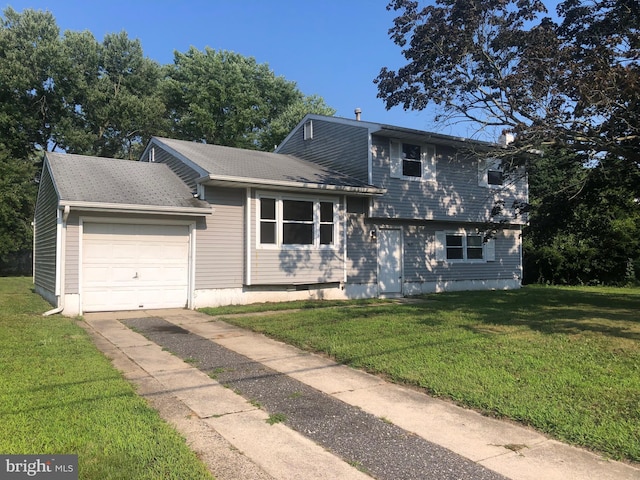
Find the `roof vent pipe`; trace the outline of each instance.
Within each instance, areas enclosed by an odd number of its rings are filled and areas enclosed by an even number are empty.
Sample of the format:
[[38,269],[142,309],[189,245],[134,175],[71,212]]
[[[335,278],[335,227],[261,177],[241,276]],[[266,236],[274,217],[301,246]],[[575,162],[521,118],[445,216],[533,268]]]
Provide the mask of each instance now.
[[355,112],[355,115],[356,121],[360,121],[361,119],[361,110],[360,108],[356,108],[354,112]]

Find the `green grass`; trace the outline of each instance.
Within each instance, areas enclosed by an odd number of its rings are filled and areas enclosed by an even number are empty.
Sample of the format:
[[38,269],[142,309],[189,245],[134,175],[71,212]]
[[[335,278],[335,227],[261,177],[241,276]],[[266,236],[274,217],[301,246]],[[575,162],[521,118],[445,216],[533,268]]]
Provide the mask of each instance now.
[[[340,307],[344,305],[345,301],[335,300],[302,300],[296,301],[277,303],[268,302],[243,305],[236,305],[217,307],[206,307],[199,310],[210,315],[244,314],[270,311],[269,312],[292,310],[294,309],[307,310],[331,307]],[[359,305],[363,306],[367,305],[385,303],[391,303],[391,300],[371,299],[361,299],[348,302],[351,305]]]
[[86,333],[75,320],[57,316],[43,318],[40,314],[52,307],[32,292],[31,278],[0,278],[0,433],[0,451],[4,454],[77,454],[79,458],[79,479],[212,479],[211,475],[174,429],[164,422],[133,389],[94,346]]
[[340,362],[384,376],[394,381],[420,387],[433,395],[446,398],[489,415],[511,418],[571,443],[593,449],[615,458],[640,462],[640,294],[640,289],[566,288],[531,286],[515,291],[445,293],[425,296],[425,303],[360,306],[356,308],[316,309],[266,315],[226,317],[230,323],[250,328],[303,348],[327,353]]

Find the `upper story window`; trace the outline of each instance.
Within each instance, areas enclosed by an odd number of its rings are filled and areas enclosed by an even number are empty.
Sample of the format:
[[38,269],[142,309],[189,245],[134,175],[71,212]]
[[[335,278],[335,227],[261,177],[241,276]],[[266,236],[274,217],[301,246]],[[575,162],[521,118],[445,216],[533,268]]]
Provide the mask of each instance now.
[[337,204],[333,201],[310,199],[289,198],[280,196],[266,196],[259,196],[258,204],[259,208],[259,234],[258,243],[263,246],[308,247],[320,247],[331,246],[335,244],[337,220]]
[[406,177],[415,177],[420,178],[422,175],[422,157],[421,146],[412,144],[402,143],[402,175]]
[[313,122],[312,120],[308,120],[308,121],[304,123],[303,130],[303,140],[309,140],[313,139]]
[[495,261],[495,246],[494,239],[485,240],[483,235],[478,233],[471,233],[462,230],[450,232],[440,231],[436,232],[436,258],[438,261],[457,262],[470,262]]
[[489,159],[480,159],[478,165],[478,182],[480,186],[491,187],[501,187],[504,181],[504,177],[501,160],[490,157]]
[[428,181],[436,181],[436,164],[435,147],[432,145],[412,143],[402,143],[391,141],[390,156],[390,161],[391,177],[409,180]]

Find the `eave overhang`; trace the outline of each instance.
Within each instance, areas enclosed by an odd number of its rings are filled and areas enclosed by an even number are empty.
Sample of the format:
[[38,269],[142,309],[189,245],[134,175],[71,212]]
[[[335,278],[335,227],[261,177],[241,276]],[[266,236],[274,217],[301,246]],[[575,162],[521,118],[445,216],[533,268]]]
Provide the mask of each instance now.
[[207,186],[220,186],[234,188],[251,188],[256,187],[267,190],[292,191],[310,191],[336,194],[337,193],[345,194],[355,196],[380,196],[386,194],[386,189],[370,186],[354,186],[336,185],[308,182],[281,181],[251,178],[213,175],[209,175],[196,180],[197,183]]
[[441,134],[433,133],[388,125],[381,125],[376,129],[374,128],[370,130],[372,134],[384,137],[392,138],[401,140],[414,141],[418,143],[428,143],[436,145],[443,145],[470,150],[486,151],[497,148],[497,144],[490,142],[468,139],[468,138],[452,136]]
[[127,204],[93,202],[71,201],[60,200],[59,207],[63,208],[68,206],[71,210],[78,210],[96,212],[121,213],[156,214],[171,215],[194,216],[205,216],[213,213],[213,207],[208,208],[196,207],[180,207],[149,205]]

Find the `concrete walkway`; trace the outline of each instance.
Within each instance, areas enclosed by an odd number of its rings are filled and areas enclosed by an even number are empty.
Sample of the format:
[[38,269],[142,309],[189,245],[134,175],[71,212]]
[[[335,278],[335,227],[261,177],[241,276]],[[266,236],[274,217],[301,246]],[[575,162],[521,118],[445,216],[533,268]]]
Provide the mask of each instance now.
[[303,477],[307,479],[365,479],[371,477],[284,424],[268,425],[267,413],[188,363],[178,358],[122,324],[119,320],[148,317],[158,317],[284,374],[345,403],[356,407],[508,478],[520,480],[559,480],[584,479],[623,480],[640,479],[640,469],[635,466],[607,460],[593,453],[552,440],[528,428],[486,417],[410,389],[388,383],[377,377],[335,363],[323,357],[311,354],[263,336],[216,320],[212,317],[189,310],[143,311],[85,314],[85,325],[97,345],[138,389],[154,408],[184,436],[191,447],[219,479],[297,479]]

